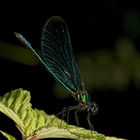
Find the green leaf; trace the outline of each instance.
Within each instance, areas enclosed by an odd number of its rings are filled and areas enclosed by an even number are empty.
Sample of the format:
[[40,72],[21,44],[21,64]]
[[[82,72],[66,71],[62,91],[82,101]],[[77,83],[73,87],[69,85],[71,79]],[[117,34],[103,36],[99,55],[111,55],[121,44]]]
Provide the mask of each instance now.
[[25,134],[25,128],[24,121],[23,121],[26,116],[27,116],[29,110],[30,112],[31,108],[31,104],[29,103],[30,99],[30,95],[28,91],[25,91],[21,89],[17,89],[5,94],[4,96],[0,97],[0,111],[6,115],[14,121],[22,133]]
[[30,94],[27,90],[17,89],[10,92],[5,94],[5,95],[0,97],[0,111],[6,115],[10,118],[15,122],[17,127],[20,131],[24,140],[33,140],[33,139],[37,140],[45,138],[67,138],[84,140],[89,139],[100,140],[104,140],[106,139],[104,135],[100,134],[95,131],[87,130],[86,129],[71,125],[68,125],[67,123],[53,115],[47,115],[43,110],[33,109],[32,110],[30,101],[31,97]]
[[106,137],[106,140],[126,140],[128,139],[124,139],[115,137]]
[[79,139],[85,139],[85,140],[90,138],[92,140],[92,139],[101,140],[105,140],[105,136],[94,131],[91,132],[91,130],[87,130],[83,128],[75,127],[77,126],[68,125],[67,123],[53,115],[49,116],[48,117],[48,121],[47,119],[46,127],[41,128],[36,131],[35,132],[31,137],[28,137],[28,140],[29,140],[34,137],[34,138],[38,139],[49,138],[62,138]]
[[16,140],[16,138],[9,134],[0,130],[1,133],[9,140]]

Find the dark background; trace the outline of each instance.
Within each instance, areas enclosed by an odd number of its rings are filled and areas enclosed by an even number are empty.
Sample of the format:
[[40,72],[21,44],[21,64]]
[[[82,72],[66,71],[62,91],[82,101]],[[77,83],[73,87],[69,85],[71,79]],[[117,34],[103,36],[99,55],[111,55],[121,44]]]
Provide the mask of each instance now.
[[[19,32],[25,36],[32,43],[34,48],[39,49],[40,47],[40,41],[41,31],[47,19],[55,15],[61,16],[66,22],[68,26],[71,38],[73,49],[76,56],[80,55],[82,53],[94,52],[99,50],[106,49],[114,51],[116,41],[123,36],[133,41],[137,54],[139,54],[140,36],[140,17],[140,10],[138,2],[133,1],[129,2],[113,0],[93,2],[91,0],[83,2],[81,1],[74,2],[70,1],[61,2],[55,1],[47,1],[45,2],[41,1],[38,3],[34,2],[31,4],[27,3],[23,3],[20,1],[13,6],[1,5],[0,26],[0,41],[16,45],[21,45],[15,37],[13,32]],[[136,139],[138,134],[137,131],[139,128],[138,121],[139,123],[139,101],[140,97],[139,80],[136,87],[131,77],[129,79],[128,85],[120,90],[107,87],[102,90],[98,86],[90,91],[94,101],[99,105],[99,113],[91,119],[95,130],[106,135],[132,139]],[[55,81],[41,65],[28,65],[12,61],[11,62],[8,56],[0,58],[0,93],[1,95],[13,89],[22,88],[30,91],[32,96],[31,101],[34,108],[43,109],[49,114],[57,114],[63,107],[75,104],[73,98],[61,99],[56,98],[54,95],[53,85]],[[19,138],[20,135],[13,123],[8,118],[6,119],[4,115],[0,114],[0,129],[1,129],[12,134],[14,130]],[[89,128],[86,121],[82,119],[85,114],[80,114],[81,126]],[[108,79],[111,79],[110,75],[108,75]],[[73,114],[69,116],[73,119]],[[87,66],[91,68],[91,65]],[[86,84],[88,88],[88,83],[86,83]],[[71,121],[69,122],[73,123],[75,122]],[[22,57],[27,57],[23,55]],[[139,65],[138,61],[137,65]],[[93,68],[94,70],[94,63]]]

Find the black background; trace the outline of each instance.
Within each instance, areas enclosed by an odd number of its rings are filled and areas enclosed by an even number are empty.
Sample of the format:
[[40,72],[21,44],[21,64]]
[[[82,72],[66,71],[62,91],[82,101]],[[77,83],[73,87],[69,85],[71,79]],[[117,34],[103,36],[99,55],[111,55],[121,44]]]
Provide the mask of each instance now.
[[[19,1],[13,5],[7,4],[1,4],[0,27],[0,40],[7,43],[20,44],[15,37],[13,33],[15,31],[19,32],[28,38],[32,43],[34,47],[39,49],[40,45],[40,41],[41,31],[46,20],[52,16],[57,15],[61,16],[66,22],[68,26],[71,38],[73,48],[76,55],[81,52],[97,50],[103,48],[107,48],[112,50],[114,43],[117,38],[125,33],[123,25],[123,21],[125,11],[129,9],[134,9],[140,13],[138,2],[130,2],[110,0],[106,1],[90,1],[74,1],[76,2],[68,1],[50,1],[42,2],[44,1],[30,3]],[[94,90],[94,98],[99,106],[99,113],[94,117],[92,122],[94,127],[97,131],[106,135],[119,137],[131,139],[135,139],[138,134],[137,131],[139,128],[138,121],[139,123],[139,90],[135,89],[131,83],[128,89],[123,92],[124,93],[110,90],[102,93],[99,92],[98,89]],[[32,95],[31,101],[34,107],[40,109],[44,109],[47,113],[52,114],[57,114],[63,107],[68,106],[74,103],[73,98],[67,99],[62,101],[55,98],[53,96],[52,86],[54,82],[53,78],[39,65],[35,66],[30,66],[21,64],[13,62],[0,58],[0,94],[2,95],[7,92],[13,89],[20,88],[26,89],[30,91]],[[10,133],[14,131],[18,138],[20,134],[14,125],[8,118],[6,119],[4,115],[0,114],[0,129],[1,129]],[[84,121],[80,119],[81,125],[88,128],[87,123],[81,123]],[[139,43],[138,38],[136,44],[138,51],[139,49]]]

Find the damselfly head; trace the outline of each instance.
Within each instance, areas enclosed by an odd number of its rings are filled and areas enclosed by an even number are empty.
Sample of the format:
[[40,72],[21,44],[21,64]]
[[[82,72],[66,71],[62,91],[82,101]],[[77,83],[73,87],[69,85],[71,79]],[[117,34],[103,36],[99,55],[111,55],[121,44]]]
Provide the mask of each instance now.
[[98,106],[95,102],[93,103],[89,106],[89,111],[94,115],[96,115],[98,112]]

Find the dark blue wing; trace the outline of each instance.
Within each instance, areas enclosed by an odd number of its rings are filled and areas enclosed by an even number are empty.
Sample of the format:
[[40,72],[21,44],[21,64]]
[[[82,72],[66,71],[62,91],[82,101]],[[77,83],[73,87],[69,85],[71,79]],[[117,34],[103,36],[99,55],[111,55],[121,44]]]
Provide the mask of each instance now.
[[67,26],[65,22],[61,17],[57,16],[54,16],[50,18],[46,23],[43,30],[41,40],[41,48],[43,56],[44,61],[49,69],[50,73],[67,89],[72,93],[74,94],[77,90],[83,90],[84,88],[84,84],[81,78],[79,70],[72,51],[71,43]]

